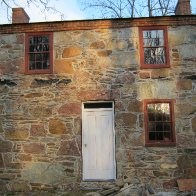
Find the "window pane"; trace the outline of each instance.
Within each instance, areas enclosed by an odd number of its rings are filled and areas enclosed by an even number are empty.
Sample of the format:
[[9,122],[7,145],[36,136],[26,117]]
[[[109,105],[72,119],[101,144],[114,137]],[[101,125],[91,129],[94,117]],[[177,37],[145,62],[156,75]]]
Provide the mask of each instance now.
[[42,54],[36,54],[36,61],[42,61]]
[[156,140],[156,133],[154,132],[149,132],[149,140]]
[[50,65],[50,57],[49,53],[50,45],[49,47],[50,42],[49,35],[41,35],[39,36],[29,36],[29,68],[30,70],[43,69],[48,69]]
[[47,44],[43,44],[43,51],[49,51],[49,45]]
[[36,69],[42,69],[42,62],[36,62]]
[[164,131],[166,131],[170,132],[171,131],[171,127],[170,123],[164,123]]
[[164,46],[164,41],[163,30],[146,30],[148,31],[143,31],[143,42],[144,46]]
[[164,37],[163,34],[163,30],[144,30],[143,33],[143,38],[163,38]]
[[30,54],[29,57],[30,61],[35,61],[35,54]]
[[45,43],[49,43],[49,36],[43,36],[42,38],[42,42]]
[[163,140],[163,134],[165,133],[161,132],[157,132],[159,133],[156,133],[156,139],[159,140]]
[[149,132],[153,132],[156,131],[155,128],[155,124],[153,123],[149,123],[148,128],[149,128]]
[[171,134],[168,132],[164,132],[164,141],[170,141],[171,139]]
[[166,63],[165,54],[165,49],[160,47],[158,48],[144,48],[144,63],[147,64],[164,64]]
[[163,124],[161,123],[156,123],[156,131],[159,132],[163,131]]
[[148,116],[148,120],[151,121],[155,121],[155,114],[153,113],[149,113]]
[[31,62],[30,60],[29,68],[30,70],[34,70],[35,68],[35,62]]
[[147,106],[147,110],[149,113],[153,113],[154,111],[154,105],[156,104],[148,104]]

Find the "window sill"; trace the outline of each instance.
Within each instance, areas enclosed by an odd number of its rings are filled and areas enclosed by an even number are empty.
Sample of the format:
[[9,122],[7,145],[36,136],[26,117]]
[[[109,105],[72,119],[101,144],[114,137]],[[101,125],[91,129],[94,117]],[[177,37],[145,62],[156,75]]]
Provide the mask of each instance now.
[[140,66],[140,69],[159,69],[166,68],[170,68],[170,65],[166,64],[162,65],[154,64],[144,64]]
[[172,147],[176,146],[176,143],[174,142],[156,142],[152,143],[146,143],[145,146],[148,147]]

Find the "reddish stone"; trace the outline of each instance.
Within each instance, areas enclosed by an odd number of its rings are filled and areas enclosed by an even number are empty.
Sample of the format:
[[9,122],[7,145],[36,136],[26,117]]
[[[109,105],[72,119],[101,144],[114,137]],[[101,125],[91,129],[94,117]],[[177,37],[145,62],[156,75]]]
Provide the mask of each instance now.
[[62,141],[58,152],[57,154],[60,155],[67,155],[72,156],[76,155],[74,156],[79,156],[79,154],[80,156],[79,151],[76,141],[74,139],[72,140],[66,141]]
[[81,99],[82,100],[95,100],[108,99],[109,96],[107,91],[99,90],[82,90],[77,93],[77,97]]
[[172,179],[168,181],[163,183],[163,188],[166,189],[172,189],[178,186],[177,184],[177,180],[176,179]]
[[178,186],[180,191],[191,191],[196,189],[196,179],[179,179],[177,180]]
[[17,40],[17,44],[24,44],[24,34],[20,34],[16,35]]
[[23,146],[24,150],[25,153],[40,154],[44,153],[45,151],[45,145],[41,143],[29,143],[31,144],[26,144]]
[[146,79],[150,78],[150,73],[148,72],[140,72],[139,75],[141,79]]
[[47,132],[47,130],[45,130],[44,125],[40,124],[38,125],[32,125],[30,130],[30,134],[31,136],[42,137],[46,136]]
[[70,104],[66,104],[60,107],[58,111],[60,113],[58,114],[69,115],[79,115],[81,112],[81,103],[68,103]]
[[134,75],[128,72],[125,72],[125,73],[118,75],[115,82],[117,83],[124,84],[132,84],[135,80],[135,79]]
[[32,161],[32,157],[31,154],[20,154],[19,157],[20,160],[23,161]]

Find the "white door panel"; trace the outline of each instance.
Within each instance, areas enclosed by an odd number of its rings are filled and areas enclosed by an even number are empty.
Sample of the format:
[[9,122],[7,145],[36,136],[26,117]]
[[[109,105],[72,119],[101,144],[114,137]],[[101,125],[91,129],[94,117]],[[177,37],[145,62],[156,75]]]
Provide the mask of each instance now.
[[91,110],[83,111],[83,120],[82,118],[83,126],[83,134],[82,132],[83,139],[82,143],[83,159],[83,180],[106,180],[115,179],[116,175],[115,168],[115,146],[113,124],[113,110],[105,110],[107,111],[96,109]]

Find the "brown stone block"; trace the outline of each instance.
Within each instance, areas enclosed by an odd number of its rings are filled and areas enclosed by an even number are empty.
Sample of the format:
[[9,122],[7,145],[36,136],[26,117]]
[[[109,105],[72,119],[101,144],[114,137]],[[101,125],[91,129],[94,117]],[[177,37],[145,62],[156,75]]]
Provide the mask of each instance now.
[[176,104],[176,112],[179,116],[183,116],[187,115],[192,114],[195,112],[196,107],[195,106],[188,103],[183,103],[185,104]]
[[45,151],[45,145],[41,143],[28,143],[30,144],[25,144],[23,147],[25,153],[38,154],[43,154]]
[[3,158],[1,153],[0,155],[0,168],[4,168],[4,163]]
[[192,178],[196,179],[196,168],[189,168],[184,171],[186,177],[188,178]]
[[9,173],[0,173],[0,179],[3,180],[12,180],[16,178],[15,174]]
[[65,134],[67,133],[67,129],[64,123],[58,119],[53,119],[49,121],[49,131],[51,134],[62,135],[60,134]]
[[151,72],[151,78],[154,79],[164,78],[169,77],[170,73],[170,70],[168,69],[153,69]]
[[134,127],[136,126],[136,122],[137,118],[136,115],[129,113],[120,113],[122,114],[117,114],[115,118],[116,119],[116,123],[122,125],[129,127]]
[[98,42],[93,42],[90,46],[91,49],[104,49],[105,47],[105,45],[103,41],[96,41]]
[[71,47],[64,48],[62,56],[64,58],[69,58],[79,56],[82,52],[82,48],[77,46],[69,46]]
[[0,152],[5,153],[6,152],[10,152],[12,148],[13,145],[12,144],[10,141],[5,141],[0,139]]
[[33,98],[42,97],[44,95],[41,93],[30,93],[25,95],[24,94],[24,98]]
[[78,150],[77,144],[75,139],[67,141],[62,141],[58,152],[57,154],[60,155],[67,155],[72,156],[76,155],[74,156],[79,156],[80,154]]
[[26,183],[28,182],[19,181],[15,181],[10,184],[11,190],[12,191],[16,192],[19,191],[24,191],[22,192],[30,191],[30,188],[28,184]]
[[105,50],[101,51],[99,51],[98,50],[97,55],[101,57],[106,57],[110,55],[111,53],[112,55],[112,50]]
[[196,132],[196,117],[194,117],[191,122],[192,124],[192,128],[193,132]]
[[179,53],[172,53],[172,57],[177,58],[178,60],[179,56]]
[[[6,182],[2,181],[0,181],[0,191],[4,191],[8,191],[7,187]],[[1,193],[2,192],[0,192],[0,193]]]
[[6,139],[15,140],[24,140],[28,138],[29,136],[29,131],[27,130],[7,130],[5,133],[5,137]]
[[186,79],[180,79],[182,80],[178,80],[176,85],[178,90],[192,90],[192,80]]
[[70,104],[66,104],[60,107],[58,111],[60,113],[58,114],[67,115],[79,115],[81,112],[81,103],[68,103]]
[[161,171],[153,171],[154,176],[162,178],[161,177],[169,176],[167,172]]
[[183,155],[179,156],[177,160],[177,164],[179,168],[185,170],[183,169],[191,168],[192,167],[191,160],[189,156],[185,154],[186,155]]
[[73,69],[72,62],[70,61],[66,61],[68,60],[59,59],[61,60],[55,60],[54,63],[54,73],[64,73],[71,74],[75,71]]
[[33,116],[35,118],[39,118],[39,119],[44,117],[48,117],[52,115],[52,108],[45,106],[46,107],[42,106],[33,106],[29,107],[29,114]]
[[20,161],[24,161],[24,162],[28,161],[32,161],[32,155],[30,154],[19,154],[19,157]]
[[143,112],[143,102],[135,100],[136,101],[131,101],[129,102],[128,111],[133,112]]

